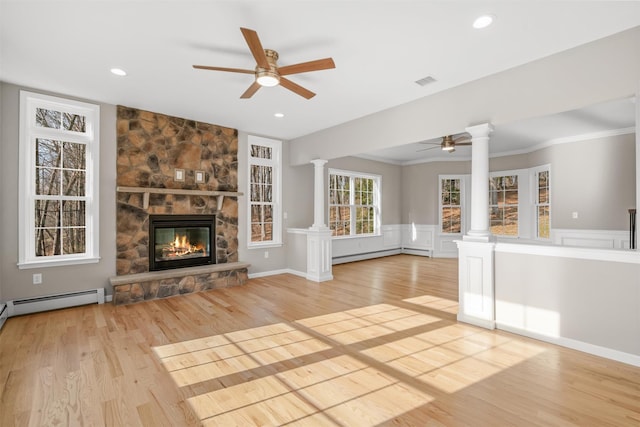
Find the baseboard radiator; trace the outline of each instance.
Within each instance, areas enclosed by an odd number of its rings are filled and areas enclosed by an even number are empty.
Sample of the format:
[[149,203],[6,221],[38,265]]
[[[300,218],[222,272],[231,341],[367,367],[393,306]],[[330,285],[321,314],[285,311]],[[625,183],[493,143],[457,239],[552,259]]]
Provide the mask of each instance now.
[[103,304],[105,300],[104,288],[98,288],[89,290],[37,297],[13,300],[7,302],[8,313],[8,317],[45,311],[96,303]]

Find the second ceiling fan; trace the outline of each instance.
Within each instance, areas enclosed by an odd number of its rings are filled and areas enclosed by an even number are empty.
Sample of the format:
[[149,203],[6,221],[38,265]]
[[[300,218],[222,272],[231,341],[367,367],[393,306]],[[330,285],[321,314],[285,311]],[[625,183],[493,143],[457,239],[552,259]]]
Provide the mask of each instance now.
[[199,69],[240,73],[249,74],[254,74],[255,78],[254,82],[240,97],[246,99],[251,97],[263,86],[268,87],[280,85],[293,92],[307,99],[314,97],[315,93],[297,84],[283,76],[301,73],[336,68],[332,58],[327,58],[280,67],[276,64],[279,57],[277,52],[273,50],[263,48],[256,31],[245,28],[241,28],[242,33],[253,56],[256,62],[256,66],[254,70],[221,67],[198,65],[193,65],[194,68]]
[[432,145],[438,145],[435,147],[431,147],[422,149],[417,151],[424,151],[439,148],[444,151],[451,153],[455,151],[456,146],[467,146],[472,144],[471,139],[466,136],[459,136],[455,138],[451,135],[447,135],[443,137],[441,142],[437,143],[423,142],[423,144]]

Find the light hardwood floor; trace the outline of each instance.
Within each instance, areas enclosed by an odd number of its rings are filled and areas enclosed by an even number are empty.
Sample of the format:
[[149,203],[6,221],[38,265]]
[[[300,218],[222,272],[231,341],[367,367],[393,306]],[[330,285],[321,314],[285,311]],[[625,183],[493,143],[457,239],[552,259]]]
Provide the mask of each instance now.
[[289,274],[250,280],[245,286],[146,302],[127,306],[95,305],[11,318],[0,332],[0,426],[172,426],[193,425],[220,426],[280,425],[373,426],[381,425],[424,426],[529,426],[640,426],[640,369],[597,357],[499,331],[489,331],[456,322],[457,300],[457,261],[402,255],[333,267],[335,280],[318,284]]

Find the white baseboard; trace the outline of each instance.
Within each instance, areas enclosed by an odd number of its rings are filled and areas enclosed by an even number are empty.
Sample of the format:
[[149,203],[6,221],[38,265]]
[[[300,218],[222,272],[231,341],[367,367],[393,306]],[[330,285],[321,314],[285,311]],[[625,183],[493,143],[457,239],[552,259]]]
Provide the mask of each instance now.
[[248,274],[248,279],[265,277],[282,274],[290,274],[305,278],[306,278],[307,274],[306,273],[291,269],[277,269],[279,270],[274,270],[262,272],[252,273]]
[[640,368],[640,356],[588,343],[564,337],[552,337],[536,333],[508,325],[496,321],[496,327],[501,330],[539,340],[580,351],[597,356],[613,360],[635,366]]
[[390,249],[372,252],[368,252],[355,254],[336,257],[332,258],[332,264],[335,265],[343,263],[372,259],[386,256],[395,255],[402,253],[401,248],[396,248],[394,249]]
[[65,293],[40,296],[41,297],[30,297],[7,301],[8,317],[70,307],[95,303],[102,304],[105,302],[105,295],[104,288],[98,288],[81,291],[77,291]]
[[401,251],[402,254],[416,255],[419,256],[431,257],[433,254],[431,250],[429,249],[422,249],[406,248],[402,248]]

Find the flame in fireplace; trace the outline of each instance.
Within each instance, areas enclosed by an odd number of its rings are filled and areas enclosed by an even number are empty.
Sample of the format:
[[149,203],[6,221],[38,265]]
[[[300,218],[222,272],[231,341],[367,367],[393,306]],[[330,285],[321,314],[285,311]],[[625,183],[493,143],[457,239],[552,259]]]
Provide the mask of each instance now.
[[194,255],[207,256],[205,246],[201,241],[194,244],[190,243],[187,235],[176,234],[174,241],[162,247],[162,258],[171,258],[192,256]]
[[187,241],[187,237],[186,235],[180,236],[181,235],[176,235],[173,245],[174,248],[182,250],[183,249],[188,249],[190,245]]

